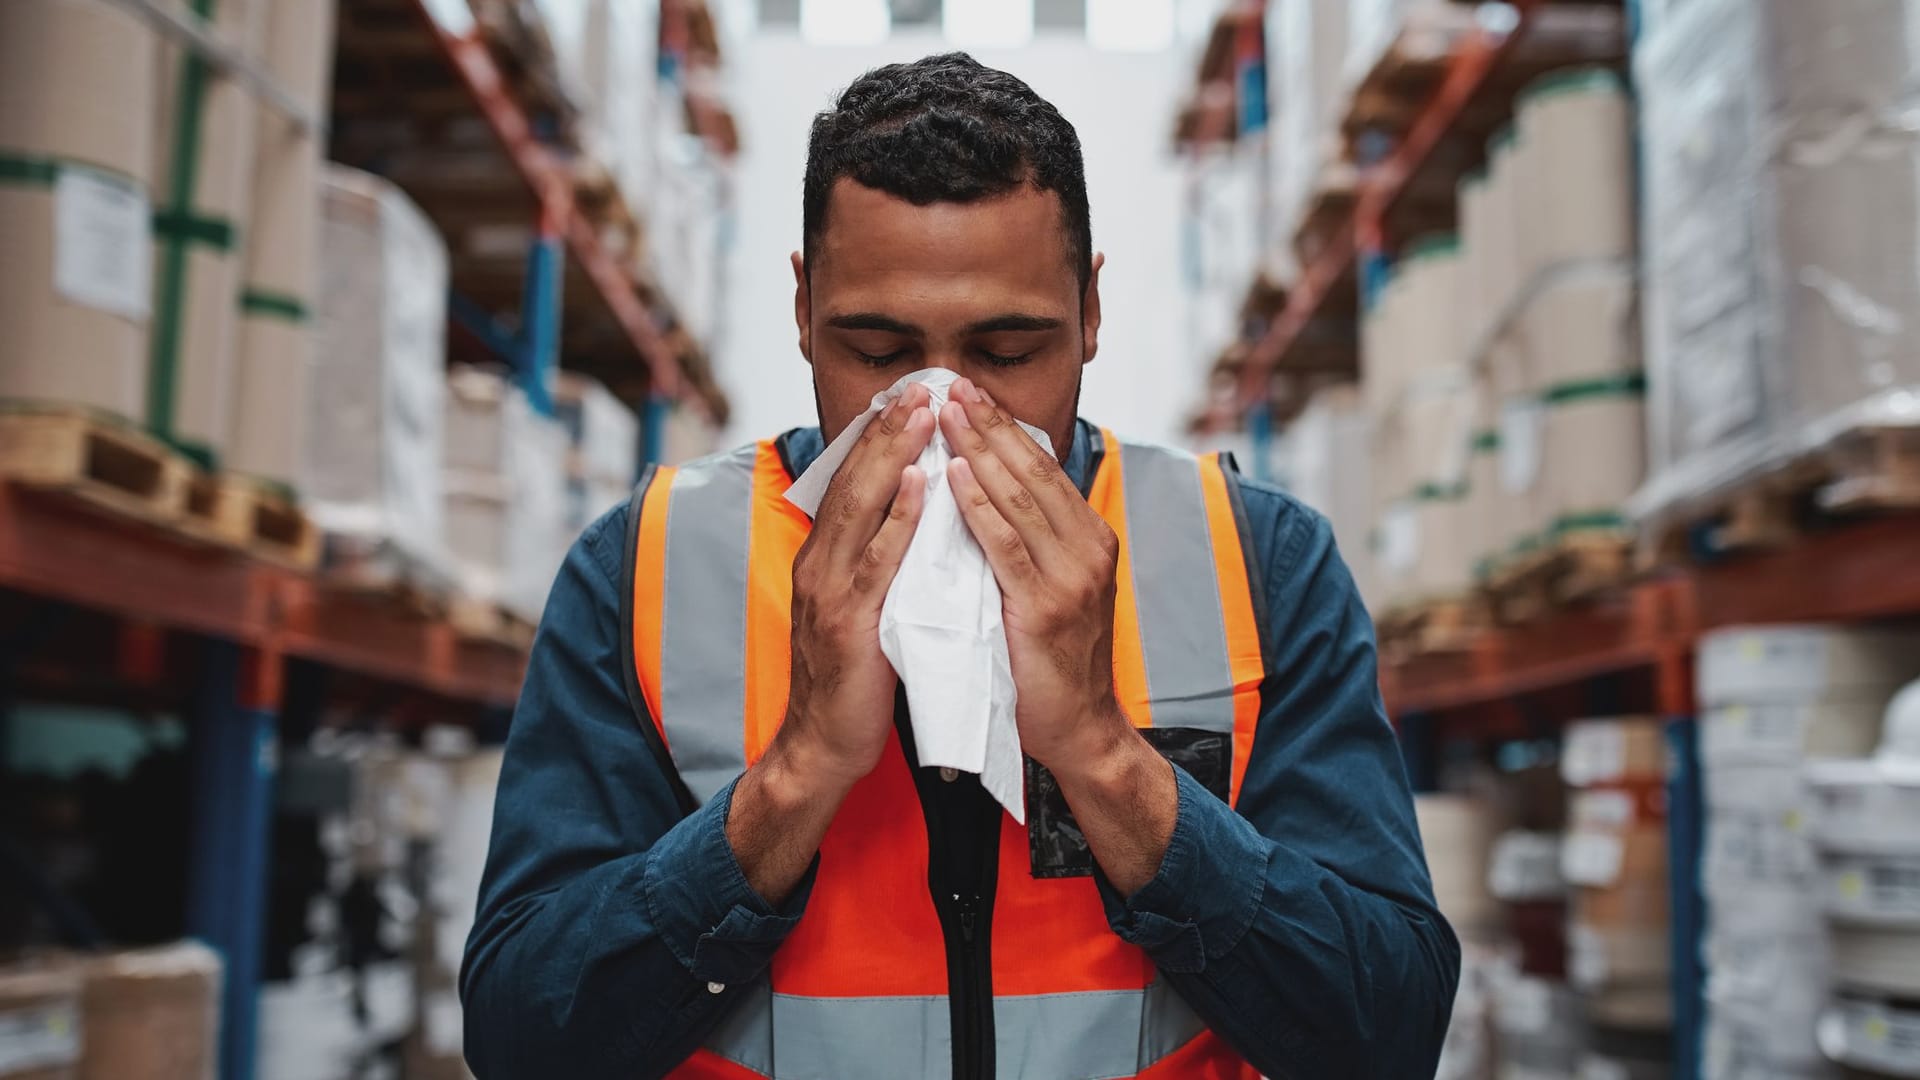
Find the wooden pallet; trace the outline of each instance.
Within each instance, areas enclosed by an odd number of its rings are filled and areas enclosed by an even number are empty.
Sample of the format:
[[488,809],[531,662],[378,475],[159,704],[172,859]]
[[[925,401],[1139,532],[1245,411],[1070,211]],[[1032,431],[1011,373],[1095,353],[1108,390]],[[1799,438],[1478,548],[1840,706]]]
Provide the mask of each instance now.
[[492,602],[468,596],[454,596],[448,605],[448,617],[458,637],[464,640],[522,652],[531,648],[536,628]]
[[1499,624],[1527,623],[1557,610],[1583,603],[1614,591],[1632,581],[1637,572],[1634,539],[1625,532],[1571,532],[1542,547],[1500,564],[1489,577],[1484,589],[1490,613]]
[[192,469],[187,460],[158,441],[121,423],[83,409],[51,407],[0,412],[0,476],[24,485],[56,493],[113,515],[163,527],[177,522],[184,513]]
[[1399,656],[1466,651],[1488,623],[1484,601],[1478,595],[1466,594],[1410,604],[1391,610],[1376,620],[1376,628],[1382,651]]
[[194,475],[188,489],[184,527],[259,559],[302,572],[312,571],[319,564],[322,537],[318,527],[290,500],[251,478],[225,473]]
[[1673,564],[1787,547],[1810,531],[1844,518],[1920,509],[1920,427],[1869,426],[1842,434],[1821,450],[1781,464],[1712,500],[1701,501],[1651,534],[1639,557],[1640,565]]

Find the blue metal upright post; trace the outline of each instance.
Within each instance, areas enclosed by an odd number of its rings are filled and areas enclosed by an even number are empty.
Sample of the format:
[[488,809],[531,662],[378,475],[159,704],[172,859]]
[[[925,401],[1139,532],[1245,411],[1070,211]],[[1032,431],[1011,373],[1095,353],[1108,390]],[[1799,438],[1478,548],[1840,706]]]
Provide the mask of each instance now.
[[269,869],[268,862],[276,747],[277,702],[260,692],[262,657],[230,642],[208,641],[190,729],[194,792],[192,853],[189,873],[188,932],[219,952],[224,964],[219,1074],[222,1080],[251,1080],[255,1072],[257,1009]]
[[1701,947],[1708,917],[1701,884],[1704,813],[1697,726],[1690,717],[1677,717],[1666,720],[1670,767],[1668,784],[1669,846],[1671,905],[1674,1076],[1679,1080],[1699,1080],[1702,1074],[1706,1018],[1705,973]]
[[552,415],[554,408],[552,396],[552,375],[558,361],[563,257],[560,238],[555,230],[544,227],[529,253],[521,312],[522,320],[514,366],[516,376],[535,411],[543,415]]

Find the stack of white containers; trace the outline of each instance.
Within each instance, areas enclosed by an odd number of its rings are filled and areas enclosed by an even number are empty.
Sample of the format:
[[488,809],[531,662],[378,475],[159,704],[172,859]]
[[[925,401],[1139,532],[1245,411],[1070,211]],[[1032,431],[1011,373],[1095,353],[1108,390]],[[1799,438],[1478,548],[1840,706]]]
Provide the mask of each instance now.
[[437,584],[446,577],[440,461],[446,394],[444,379],[448,258],[445,244],[426,217],[397,187],[379,177],[332,165],[325,174],[317,330],[323,377],[314,380],[306,411],[307,443],[300,483],[308,514],[326,532],[326,571],[368,587],[421,580]]
[[1710,911],[1705,950],[1710,1016],[1705,1049],[1706,1080],[1824,1077],[1830,1075],[1815,1043],[1815,1025],[1828,993],[1829,949],[1822,917],[1822,876],[1808,825],[1816,810],[1813,792],[1801,777],[1805,761],[1864,755],[1878,739],[1882,709],[1900,684],[1920,669],[1920,635],[1819,626],[1728,629],[1705,638],[1699,651],[1698,686],[1707,814],[1703,885]]
[[1884,737],[1872,758],[1816,763],[1807,769],[1815,800],[1814,831],[1820,854],[1820,889],[1830,923],[1834,999],[1820,1020],[1818,1043],[1827,1057],[1864,1072],[1891,1077],[1920,1077],[1920,681],[1901,690],[1885,713]]
[[445,524],[461,591],[467,599],[495,603],[522,620],[537,622],[569,541],[564,486],[567,435],[556,419],[537,413],[520,387],[498,374],[475,368],[461,368],[449,374],[444,459]]

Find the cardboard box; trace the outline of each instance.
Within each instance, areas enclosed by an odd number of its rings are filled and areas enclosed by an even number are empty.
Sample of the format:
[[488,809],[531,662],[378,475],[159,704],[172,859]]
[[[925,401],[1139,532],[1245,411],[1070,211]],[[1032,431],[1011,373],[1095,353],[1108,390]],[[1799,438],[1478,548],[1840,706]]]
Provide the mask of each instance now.
[[1629,781],[1661,781],[1667,774],[1667,753],[1663,724],[1652,716],[1579,720],[1569,724],[1564,735],[1561,761],[1562,777],[1570,787],[1583,788]]
[[495,601],[525,621],[538,622],[554,577],[572,539],[566,523],[566,432],[554,418],[536,415],[521,390],[495,373],[468,368],[453,372],[448,379],[449,392],[443,479],[447,536],[461,579],[461,589],[474,598]]
[[1878,743],[1885,704],[1899,687],[1890,687],[1861,691],[1861,698],[1803,701],[1784,700],[1726,704],[1705,710],[1700,718],[1701,755],[1711,771],[1723,765],[1772,764],[1791,766],[1806,760],[1857,758],[1871,754]]
[[74,1080],[81,1053],[81,979],[70,967],[30,962],[0,967],[0,1077],[4,1080]]
[[[1615,73],[1602,69],[1575,69],[1546,75],[1527,88],[1516,101],[1516,130],[1526,159],[1520,191],[1519,274],[1526,281],[1567,263],[1590,260],[1627,260],[1633,252],[1635,226],[1630,108],[1624,85]],[[1579,340],[1570,334],[1563,342],[1572,346]]]
[[197,943],[187,943],[108,954],[78,961],[84,980],[84,1053],[75,1080],[213,1080],[217,1070],[222,976],[221,960],[210,949]]
[[[240,297],[241,335],[232,408],[229,460],[233,469],[290,485],[298,483],[306,437],[304,424],[315,349],[313,314],[317,296],[321,149],[313,133],[301,130],[271,108],[258,109],[252,219],[247,238],[244,289]],[[266,28],[262,64],[302,103],[323,114],[331,70],[334,4],[328,0],[273,0]]]
[[0,182],[0,235],[6,238],[0,269],[1,399],[82,405],[132,420],[144,416],[147,388],[151,250],[152,108],[157,44],[154,33],[139,16],[105,0],[13,0],[0,6],[0,159],[10,164]]
[[[217,462],[227,446],[239,329],[234,297],[240,295],[254,164],[257,106],[246,86],[190,49],[163,37],[159,46],[154,104],[154,305],[148,427],[208,461]],[[257,54],[268,10],[262,0],[214,0],[202,25],[221,41],[251,56]]]

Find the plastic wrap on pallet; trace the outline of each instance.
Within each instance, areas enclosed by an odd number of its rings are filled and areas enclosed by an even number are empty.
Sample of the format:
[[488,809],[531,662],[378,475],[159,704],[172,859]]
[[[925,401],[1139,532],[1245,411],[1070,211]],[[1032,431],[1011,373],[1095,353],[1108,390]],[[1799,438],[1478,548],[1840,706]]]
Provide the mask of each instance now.
[[1789,0],[1691,0],[1662,13],[1634,50],[1643,128],[1652,477],[1633,505],[1644,518],[1666,520],[1702,508],[1757,475],[1827,451],[1862,429],[1920,426],[1920,131],[1911,124],[1915,63],[1909,42],[1920,11],[1901,3],[1802,4]]
[[382,178],[332,165],[324,177],[318,326],[321,376],[313,380],[307,410],[308,440],[301,485],[308,512],[329,535],[330,555],[356,558],[391,547],[401,561],[434,567],[445,558],[440,460],[446,402],[445,341],[448,258],[445,243],[421,211],[398,188]]
[[1267,134],[1269,208],[1267,252],[1280,263],[1270,267],[1283,280],[1291,278],[1293,238],[1301,224],[1325,166],[1340,157],[1336,111],[1339,99],[1332,76],[1337,73],[1347,14],[1346,4],[1331,0],[1273,0],[1266,15],[1267,67],[1273,112]]
[[568,470],[571,476],[603,482],[616,487],[628,487],[636,480],[639,454],[639,418],[596,379],[565,371],[558,376],[554,393],[556,417],[567,431],[570,448]]

